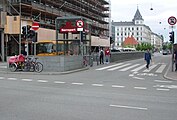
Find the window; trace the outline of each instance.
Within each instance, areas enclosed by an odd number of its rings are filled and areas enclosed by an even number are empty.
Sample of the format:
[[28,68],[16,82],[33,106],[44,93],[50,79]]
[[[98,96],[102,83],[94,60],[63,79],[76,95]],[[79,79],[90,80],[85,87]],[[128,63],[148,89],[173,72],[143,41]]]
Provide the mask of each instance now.
[[137,29],[138,30],[139,30],[138,26]]

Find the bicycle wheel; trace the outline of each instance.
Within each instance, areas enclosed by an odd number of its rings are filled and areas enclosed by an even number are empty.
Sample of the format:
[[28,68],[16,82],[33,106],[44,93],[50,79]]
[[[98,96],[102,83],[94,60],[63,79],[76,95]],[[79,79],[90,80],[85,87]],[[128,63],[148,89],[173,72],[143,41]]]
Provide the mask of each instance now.
[[35,71],[37,72],[41,72],[43,69],[43,64],[39,62],[38,61],[35,65]]
[[15,63],[13,63],[9,65],[9,68],[11,72],[15,72],[17,69],[17,64]]

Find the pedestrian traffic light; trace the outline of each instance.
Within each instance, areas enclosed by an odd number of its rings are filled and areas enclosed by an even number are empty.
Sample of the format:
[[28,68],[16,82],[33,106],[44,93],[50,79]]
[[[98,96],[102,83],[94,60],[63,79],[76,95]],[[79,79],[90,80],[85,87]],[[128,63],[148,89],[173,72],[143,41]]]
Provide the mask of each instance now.
[[174,43],[174,31],[173,31],[168,34],[170,34],[169,38],[170,36],[170,40],[169,41],[173,43]]
[[22,34],[25,39],[26,37],[27,31],[27,27],[25,26],[23,26],[22,29]]

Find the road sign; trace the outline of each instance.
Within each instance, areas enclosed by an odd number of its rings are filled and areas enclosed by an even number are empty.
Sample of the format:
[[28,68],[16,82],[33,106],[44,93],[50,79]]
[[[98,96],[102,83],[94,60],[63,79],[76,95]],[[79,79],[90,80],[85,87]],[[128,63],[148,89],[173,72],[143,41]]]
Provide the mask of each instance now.
[[76,23],[76,25],[78,28],[82,28],[84,26],[84,22],[82,20],[78,20]]
[[173,16],[172,16],[168,18],[168,23],[171,25],[175,25],[177,21],[175,17]]
[[32,27],[32,29],[36,31],[37,30],[39,29],[39,23],[35,22],[33,22]]

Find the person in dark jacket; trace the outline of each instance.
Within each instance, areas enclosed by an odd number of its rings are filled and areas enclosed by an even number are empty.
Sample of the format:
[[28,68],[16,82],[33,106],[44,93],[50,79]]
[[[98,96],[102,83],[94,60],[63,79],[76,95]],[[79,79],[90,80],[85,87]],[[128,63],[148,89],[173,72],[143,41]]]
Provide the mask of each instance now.
[[146,61],[146,67],[148,70],[149,66],[151,59],[151,52],[150,54],[149,49],[147,49],[147,51],[144,56],[144,60]]

